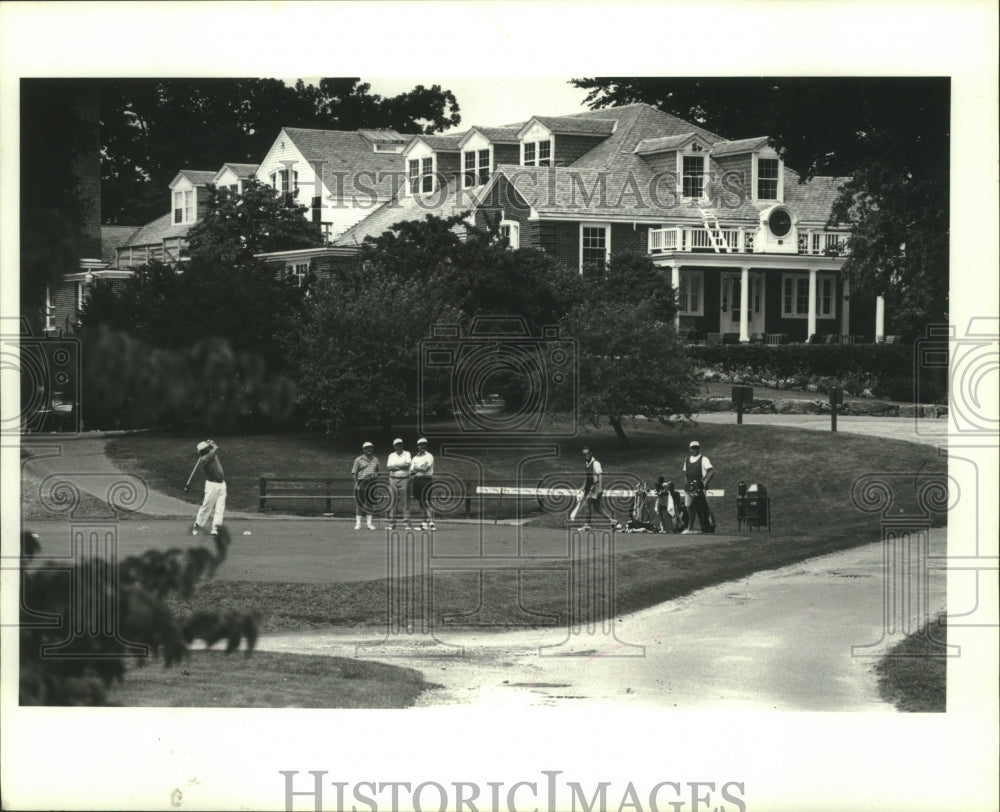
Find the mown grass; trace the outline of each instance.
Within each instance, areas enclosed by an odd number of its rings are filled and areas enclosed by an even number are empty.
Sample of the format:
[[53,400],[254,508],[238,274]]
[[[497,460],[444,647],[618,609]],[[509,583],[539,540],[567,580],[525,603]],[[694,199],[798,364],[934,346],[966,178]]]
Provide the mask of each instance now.
[[947,687],[946,683],[947,659],[942,652],[947,642],[947,625],[940,614],[935,620],[930,621],[917,633],[909,636],[891,648],[875,668],[879,678],[879,692],[882,698],[904,712],[946,712]]
[[109,690],[109,700],[115,705],[137,707],[311,708],[403,708],[412,706],[421,692],[434,686],[425,682],[417,670],[373,662],[318,655],[303,655],[263,652],[227,654],[217,650],[195,650],[180,664],[167,668],[158,660],[131,665],[123,682]]
[[[717,513],[729,514],[738,481],[765,483],[772,498],[775,519],[780,528],[797,530],[817,524],[837,525],[857,514],[850,502],[850,487],[861,474],[883,471],[942,472],[946,466],[932,448],[840,432],[836,434],[756,425],[733,425],[704,425],[678,431],[653,422],[635,421],[627,426],[630,446],[621,445],[610,429],[582,426],[575,438],[559,441],[560,455],[542,457],[520,464],[533,453],[522,444],[475,453],[486,484],[514,483],[520,471],[522,484],[534,485],[544,476],[561,478],[577,486],[583,481],[581,447],[588,444],[602,464],[609,480],[655,480],[659,474],[680,484],[682,478],[681,466],[691,439],[698,438],[717,471],[711,487],[726,489],[726,500],[714,504]],[[335,512],[353,515],[354,507],[349,471],[364,439],[371,438],[384,465],[390,439],[373,432],[355,431],[336,437],[308,434],[217,437],[228,484],[228,509],[256,511],[259,476],[340,476],[343,496],[336,501]],[[152,488],[180,499],[193,462],[197,438],[145,433],[109,439],[106,453],[120,468],[144,478]],[[436,472],[473,484],[480,480],[476,463],[443,455],[432,434],[431,451],[437,454]],[[554,527],[563,525],[565,512],[545,517],[534,500],[523,500],[519,513]],[[323,513],[323,501],[301,502],[278,502],[281,511],[308,514]],[[491,519],[496,515],[496,499],[473,499],[475,514]],[[519,514],[515,501],[507,497],[499,516],[506,519]],[[416,435],[413,429],[397,428],[390,434],[410,438]],[[454,516],[464,516],[464,504],[455,504]],[[551,447],[557,443],[537,441]]]
[[[532,477],[562,471],[580,480],[578,446],[588,443],[608,472],[651,479],[660,474],[680,480],[680,465],[691,437],[697,437],[718,471],[712,486],[725,489],[726,496],[712,503],[721,534],[737,535],[734,498],[739,480],[765,483],[772,500],[772,530],[675,549],[640,549],[642,536],[628,536],[616,563],[615,612],[638,610],[712,585],[880,539],[881,514],[864,513],[851,502],[852,486],[860,476],[882,472],[912,473],[913,477],[893,478],[890,514],[911,513],[915,508],[922,475],[944,472],[947,464],[932,447],[842,433],[833,434],[757,425],[707,425],[683,432],[644,422],[629,427],[631,448],[623,448],[609,431],[585,430],[565,453],[568,458],[542,458],[526,466]],[[260,611],[266,631],[338,626],[381,625],[386,621],[386,594],[384,580],[322,585],[218,581],[206,584],[182,611],[223,605]],[[484,574],[481,586],[478,573],[440,574],[433,581],[435,623],[457,616],[464,625],[522,626],[540,622],[519,608],[564,622],[567,610],[567,576],[561,571]],[[259,467],[286,472],[346,471],[364,434],[337,439],[305,435],[219,438],[228,477],[244,484],[230,489],[230,505],[248,507]],[[182,452],[193,442],[152,435],[136,435],[113,440],[111,453],[120,464],[127,464],[167,491],[179,472],[186,478],[190,457]],[[524,450],[494,450],[482,458],[486,482],[513,481]],[[565,512],[539,514],[533,501],[524,510],[535,510],[534,522],[541,526],[564,527]],[[453,470],[450,459],[439,462],[439,470]],[[930,517],[934,525],[945,524],[945,514]],[[492,517],[494,509],[487,504],[484,515]]]

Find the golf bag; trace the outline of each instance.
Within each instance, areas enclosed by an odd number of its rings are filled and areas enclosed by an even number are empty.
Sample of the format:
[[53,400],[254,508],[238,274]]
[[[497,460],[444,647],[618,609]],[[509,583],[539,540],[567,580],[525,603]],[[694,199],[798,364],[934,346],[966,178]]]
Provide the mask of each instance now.
[[630,517],[624,529],[625,533],[639,533],[646,532],[653,533],[657,532],[656,527],[650,522],[646,520],[648,516],[648,504],[646,483],[640,482],[637,486],[630,513]]
[[699,479],[691,481],[688,485],[687,492],[692,498],[692,503],[686,529],[691,529],[696,515],[700,526],[700,530],[704,533],[715,533],[716,529],[715,519],[710,509],[703,481]]

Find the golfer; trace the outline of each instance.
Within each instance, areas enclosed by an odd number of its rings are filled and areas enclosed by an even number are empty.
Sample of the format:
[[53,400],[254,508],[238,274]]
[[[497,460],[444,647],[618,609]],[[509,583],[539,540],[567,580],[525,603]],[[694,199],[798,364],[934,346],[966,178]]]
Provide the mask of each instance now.
[[389,474],[392,500],[389,510],[388,525],[389,529],[394,529],[397,517],[401,509],[403,519],[406,529],[411,529],[408,518],[408,487],[410,476],[411,456],[409,452],[405,451],[402,438],[396,438],[393,442],[393,452],[388,455],[386,468]]
[[205,477],[205,487],[203,501],[192,526],[192,535],[198,535],[211,516],[211,534],[216,535],[223,522],[227,491],[223,469],[218,454],[218,447],[214,441],[206,440],[197,444],[196,449],[199,457],[184,488],[186,493],[195,474],[199,469],[203,470]]
[[434,472],[434,456],[427,450],[428,442],[425,438],[420,438],[417,442],[417,452],[412,458],[410,466],[410,476],[412,481],[413,495],[424,514],[424,519],[421,523],[421,529],[430,530],[436,530],[433,520],[433,513],[429,498],[431,485]]
[[356,517],[355,530],[361,530],[361,519],[363,510],[367,515],[367,529],[372,530],[377,529],[373,523],[371,490],[380,472],[380,462],[374,454],[374,445],[370,442],[365,442],[362,447],[362,454],[355,459],[351,473],[355,483]]
[[603,489],[602,477],[603,473],[600,462],[595,459],[588,447],[584,447],[582,451],[585,461],[585,479],[582,491],[582,497],[580,501],[570,514],[570,522],[574,522],[581,507],[585,504],[587,509],[587,523],[580,529],[585,530],[591,530],[590,522],[595,511],[609,521],[611,530],[615,531],[617,527],[616,521],[601,508],[601,500]]
[[714,470],[709,459],[701,453],[699,441],[694,440],[689,443],[689,453],[683,465],[683,469],[686,479],[686,487],[683,496],[685,506],[689,514],[688,525],[683,534],[693,533],[692,526],[695,513],[697,515],[701,533],[713,533],[710,520],[708,504],[705,491],[714,474]]

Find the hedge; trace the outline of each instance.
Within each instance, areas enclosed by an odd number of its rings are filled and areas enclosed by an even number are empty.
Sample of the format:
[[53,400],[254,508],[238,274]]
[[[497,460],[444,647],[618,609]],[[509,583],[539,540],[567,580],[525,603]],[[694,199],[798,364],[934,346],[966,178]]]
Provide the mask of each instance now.
[[744,379],[748,382],[796,379],[803,383],[818,383],[822,388],[838,384],[858,395],[868,390],[871,395],[903,402],[947,403],[947,369],[932,367],[915,368],[913,346],[893,344],[791,344],[774,346],[754,344],[712,346],[692,346],[687,348],[690,357],[697,366],[718,370]]

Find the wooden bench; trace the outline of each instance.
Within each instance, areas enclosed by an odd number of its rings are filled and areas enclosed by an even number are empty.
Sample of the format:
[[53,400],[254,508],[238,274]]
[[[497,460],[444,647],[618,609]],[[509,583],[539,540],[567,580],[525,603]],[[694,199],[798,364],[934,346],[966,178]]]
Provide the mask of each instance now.
[[[321,499],[325,501],[324,515],[333,515],[333,499],[349,500],[353,505],[355,488],[353,477],[294,477],[260,476],[259,481],[259,512],[266,512],[269,500],[302,500]],[[471,494],[476,489],[466,482],[465,513],[467,518],[471,516]],[[381,475],[377,478],[384,482],[388,482],[387,476]]]
[[[332,500],[336,497],[334,483],[339,480],[343,483],[343,478],[321,477],[283,477],[261,476],[259,480],[259,512],[265,512],[268,500],[295,500],[322,499],[326,501],[325,514],[332,514]],[[351,487],[353,494],[353,483]]]

